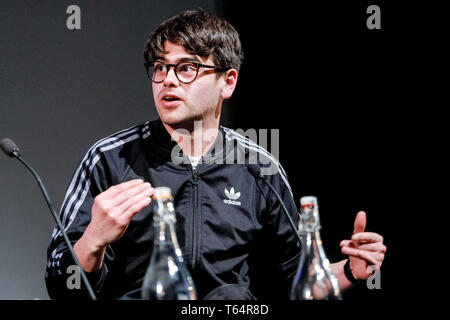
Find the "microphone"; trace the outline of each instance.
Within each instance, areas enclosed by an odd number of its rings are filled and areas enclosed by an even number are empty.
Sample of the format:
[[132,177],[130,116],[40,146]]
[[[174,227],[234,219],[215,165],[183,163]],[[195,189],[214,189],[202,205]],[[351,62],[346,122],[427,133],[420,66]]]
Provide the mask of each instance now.
[[17,153],[17,154],[19,153],[19,149],[15,143],[11,140],[9,138],[5,138],[0,141],[0,148],[10,157],[14,157],[14,154]]
[[35,178],[44,196],[46,202],[52,214],[54,219],[58,226],[62,234],[66,244],[72,256],[74,261],[78,267],[80,271],[81,277],[88,291],[89,295],[92,300],[97,300],[97,299],[84,271],[80,264],[62,224],[57,214],[54,210],[47,191],[42,181],[36,171],[21,157],[19,148],[17,146],[10,138],[5,138],[0,141],[0,147],[7,156],[17,158],[32,174]]
[[302,243],[302,240],[296,227],[281,197],[270,182],[268,181],[266,176],[262,174],[260,166],[256,164],[248,164],[247,166],[250,172],[256,179],[260,179],[269,187],[276,197],[281,205],[283,210],[282,210],[286,216],[292,229],[294,232],[301,247]]

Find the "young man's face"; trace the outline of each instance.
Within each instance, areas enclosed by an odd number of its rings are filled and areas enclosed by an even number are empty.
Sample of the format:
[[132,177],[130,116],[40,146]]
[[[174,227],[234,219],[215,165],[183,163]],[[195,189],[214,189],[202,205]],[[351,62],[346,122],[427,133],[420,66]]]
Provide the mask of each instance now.
[[[224,97],[222,88],[226,85],[226,76],[217,77],[213,69],[207,68],[200,68],[196,79],[192,82],[187,84],[183,83],[178,80],[172,67],[167,74],[166,78],[160,83],[152,82],[153,94],[157,111],[162,122],[174,128],[191,126],[194,120],[208,121],[218,116],[216,112],[220,112],[220,107]],[[210,57],[204,58],[187,53],[182,46],[166,41],[164,49],[166,53],[156,60],[161,61],[167,64],[176,64],[181,61],[190,61],[212,66],[215,65]]]

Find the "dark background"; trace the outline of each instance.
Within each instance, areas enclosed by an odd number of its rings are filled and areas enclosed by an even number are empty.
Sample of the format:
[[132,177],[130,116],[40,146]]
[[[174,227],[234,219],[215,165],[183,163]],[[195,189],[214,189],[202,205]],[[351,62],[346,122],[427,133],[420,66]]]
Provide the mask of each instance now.
[[[381,274],[381,290],[354,289],[344,294],[345,298],[359,300],[393,298],[398,280],[395,265],[402,265],[403,247],[393,240],[401,231],[401,220],[404,215],[404,186],[415,182],[405,162],[415,138],[409,119],[412,115],[404,86],[409,82],[411,37],[421,37],[420,29],[404,23],[402,17],[408,16],[410,7],[383,2],[314,1],[314,4],[283,2],[272,3],[233,1],[108,1],[2,1],[0,8],[0,137],[10,137],[21,147],[22,153],[40,173],[58,210],[67,185],[79,161],[93,143],[107,135],[145,120],[156,118],[150,83],[144,73],[142,50],[149,34],[161,21],[185,9],[200,8],[217,13],[230,21],[241,35],[245,56],[235,95],[225,104],[221,124],[234,129],[280,129],[280,161],[288,175],[297,205],[302,195],[317,195],[319,200],[324,246],[331,261],[343,259],[337,243],[351,236],[354,217],[359,210],[366,210],[368,217],[367,230],[383,234],[388,250]],[[44,283],[46,250],[54,224],[34,180],[18,162],[5,157],[0,160],[0,299],[48,299]],[[66,7],[76,3],[81,9],[81,30],[70,31],[66,27]],[[368,30],[366,9],[371,3],[381,6],[381,30]],[[408,87],[408,98],[418,100],[413,87]]]
[[296,202],[304,195],[317,195],[319,200],[324,246],[331,261],[337,261],[343,258],[337,243],[351,236],[354,218],[359,209],[367,212],[367,230],[378,232],[384,236],[388,251],[382,272],[382,290],[368,290],[363,286],[344,293],[344,299],[388,299],[394,288],[393,264],[395,259],[396,245],[393,241],[396,229],[393,225],[398,213],[393,206],[401,175],[399,135],[403,127],[399,125],[399,116],[405,107],[399,97],[396,82],[401,74],[401,47],[395,34],[401,33],[392,20],[396,9],[383,3],[378,3],[382,9],[382,30],[370,30],[366,29],[366,7],[374,3],[327,2],[320,1],[294,7],[278,6],[265,7],[255,6],[240,7],[239,11],[232,5],[224,5],[224,15],[239,31],[246,56],[230,110],[235,128],[280,128],[280,161],[288,175]]

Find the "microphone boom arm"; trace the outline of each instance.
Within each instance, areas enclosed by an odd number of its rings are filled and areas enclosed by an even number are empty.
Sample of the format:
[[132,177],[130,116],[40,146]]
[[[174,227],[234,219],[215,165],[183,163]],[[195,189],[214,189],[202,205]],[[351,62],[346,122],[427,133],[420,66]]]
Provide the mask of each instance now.
[[42,181],[36,171],[22,158],[17,150],[12,151],[13,156],[19,160],[32,174],[35,178],[41,190],[47,204],[51,212],[53,217],[59,228],[61,232],[73,259],[79,268],[81,277],[85,285],[91,299],[93,300],[97,300],[95,294],[83,269],[80,264],[78,259],[72,247],[71,243],[57,214],[53,208],[51,201],[44,185]]
[[262,179],[271,190],[278,200],[281,205],[283,210],[282,210],[285,214],[288,220],[290,225],[294,232],[301,247],[302,243],[302,240],[296,227],[286,207],[285,206],[283,201],[278,193],[272,185],[267,181],[266,180],[264,176],[264,179]]

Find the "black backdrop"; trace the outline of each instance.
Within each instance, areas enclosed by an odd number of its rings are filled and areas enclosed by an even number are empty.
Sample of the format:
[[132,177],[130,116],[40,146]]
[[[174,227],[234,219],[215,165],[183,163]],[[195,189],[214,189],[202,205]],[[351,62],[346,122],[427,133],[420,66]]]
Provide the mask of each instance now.
[[302,195],[318,195],[322,225],[322,235],[326,252],[333,262],[345,257],[340,253],[339,242],[351,236],[355,215],[360,209],[367,212],[367,230],[383,234],[388,250],[381,274],[381,290],[369,290],[361,286],[346,292],[343,298],[358,299],[389,299],[394,292],[395,281],[394,260],[400,257],[394,239],[398,218],[400,201],[403,151],[404,144],[398,142],[404,129],[399,120],[406,105],[401,99],[399,83],[403,79],[402,68],[405,36],[401,37],[401,24],[394,21],[401,12],[399,7],[378,2],[382,10],[382,30],[368,30],[366,26],[366,8],[373,3],[365,2],[318,1],[289,6],[282,2],[269,6],[247,5],[227,2],[223,6],[223,14],[239,31],[244,48],[245,57],[236,91],[228,106],[232,115],[232,128],[280,129],[280,161],[288,175],[297,206]]

